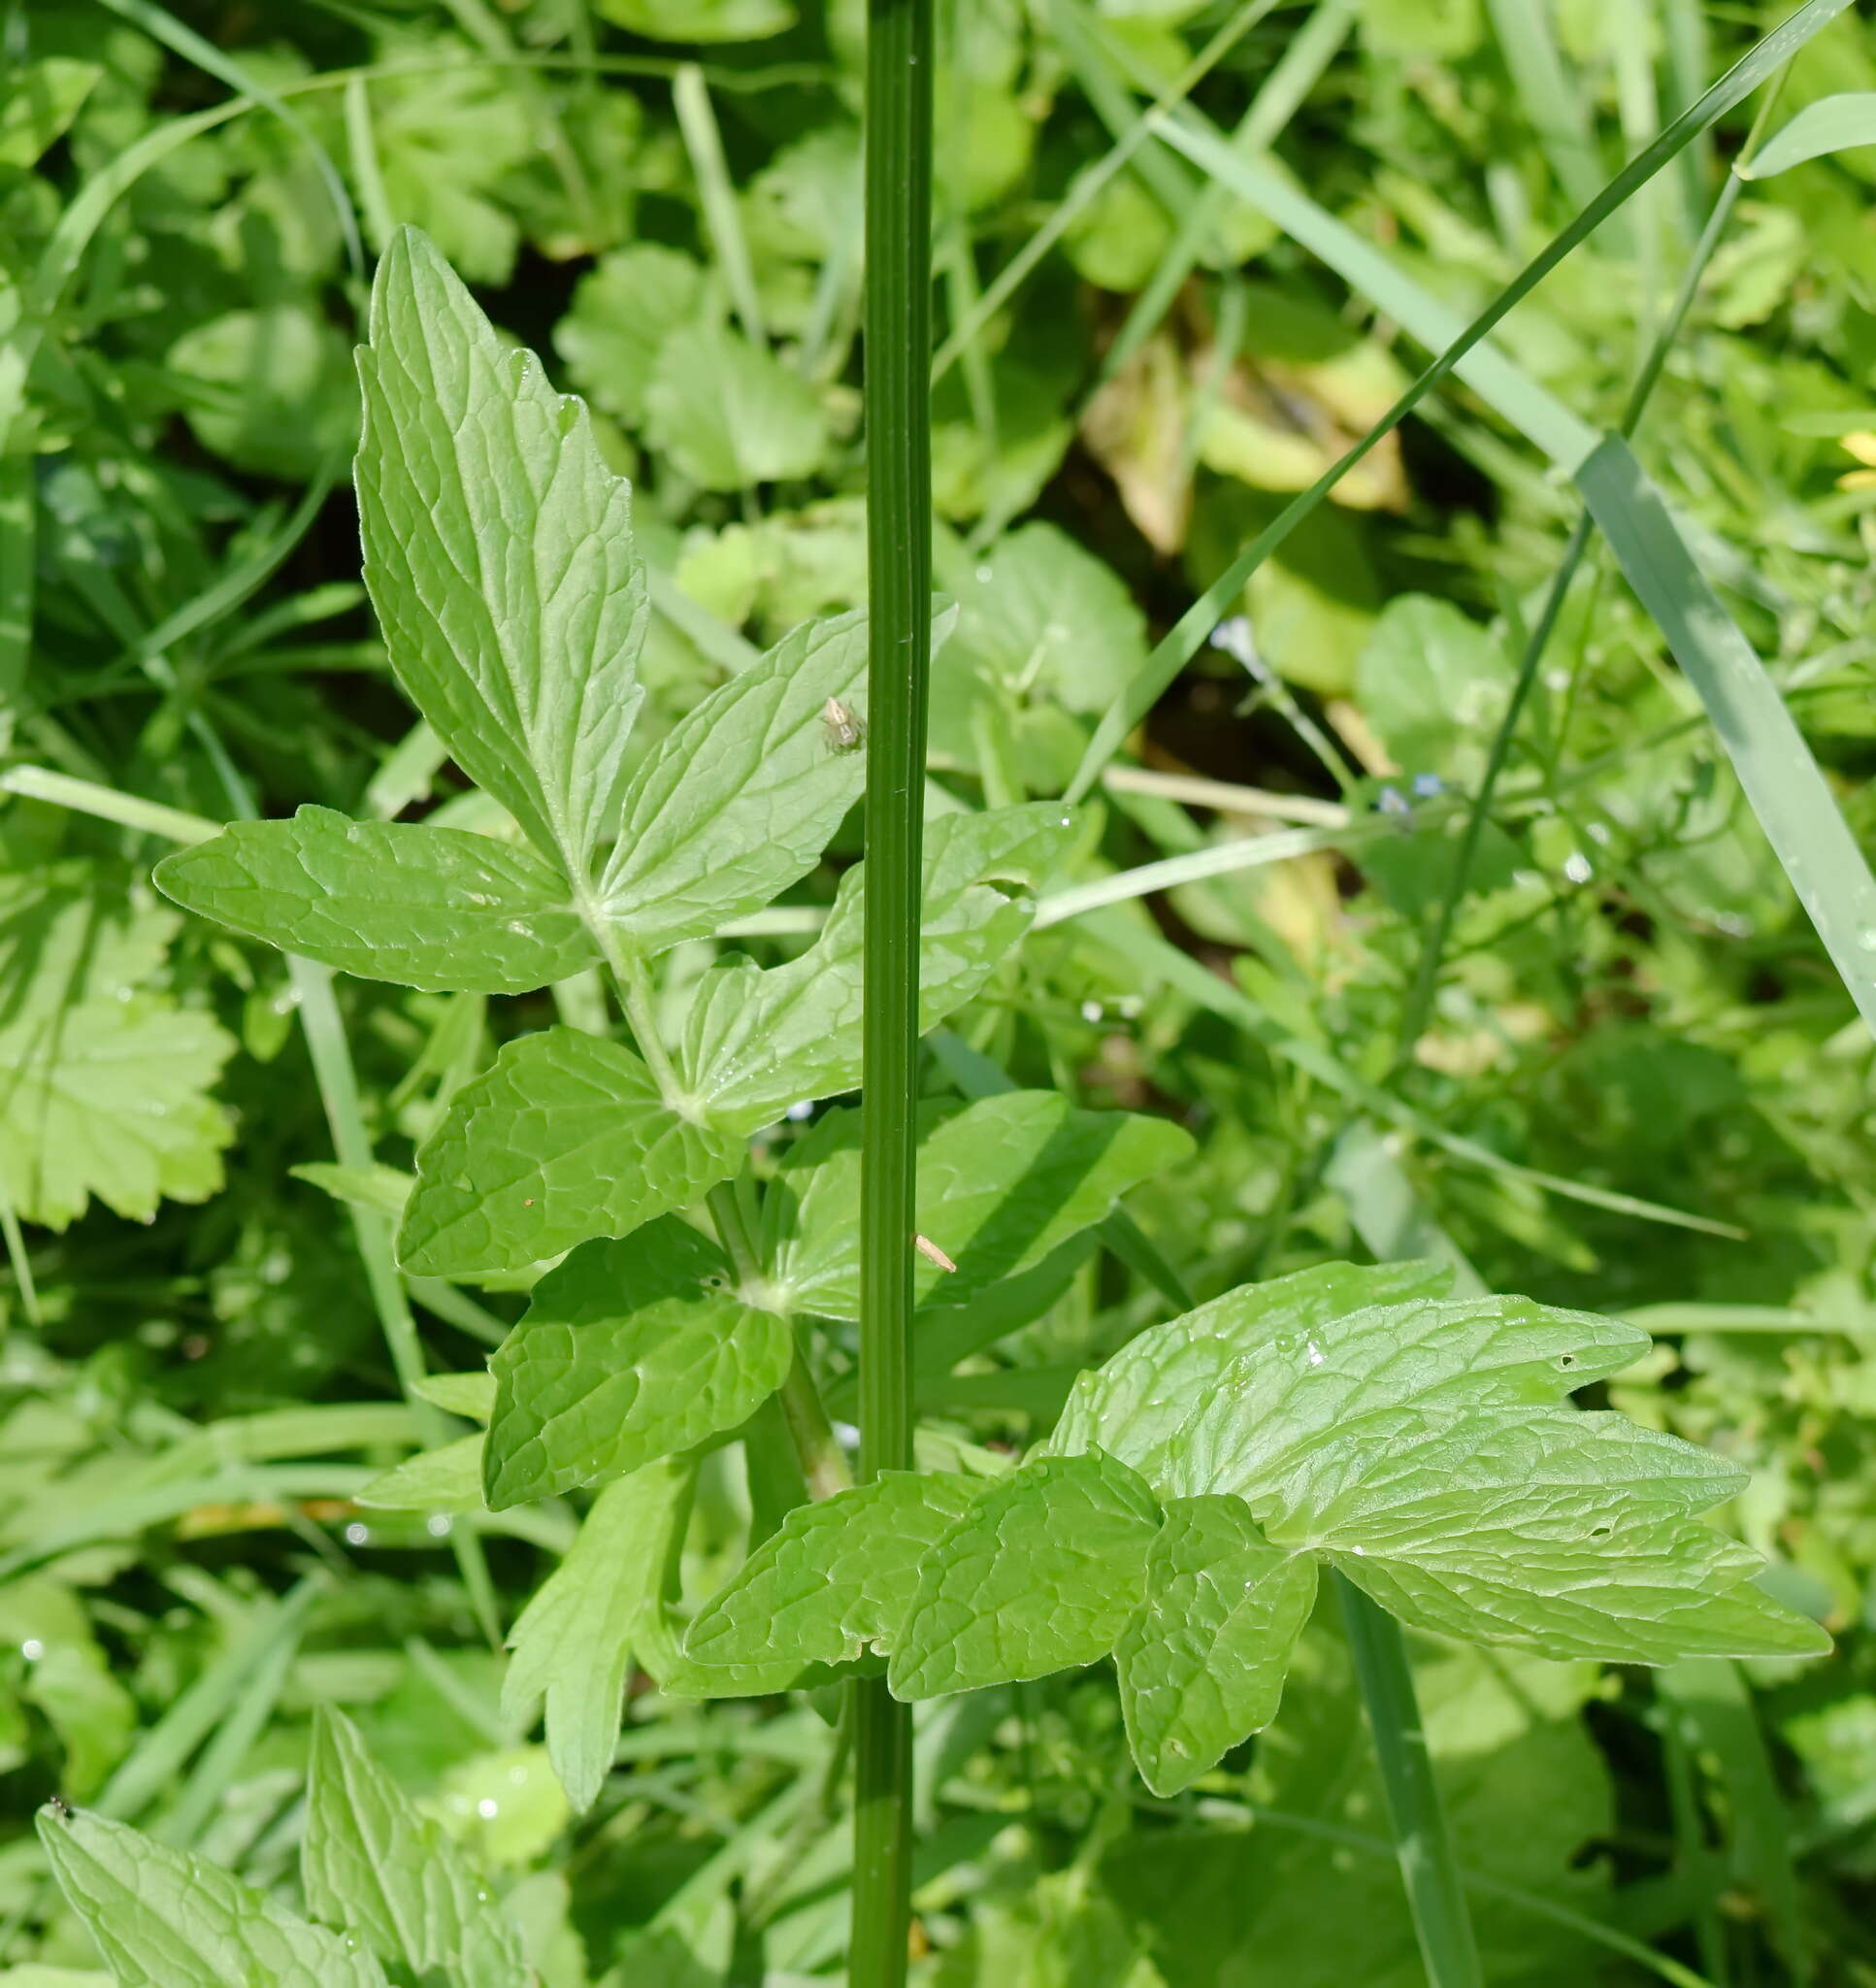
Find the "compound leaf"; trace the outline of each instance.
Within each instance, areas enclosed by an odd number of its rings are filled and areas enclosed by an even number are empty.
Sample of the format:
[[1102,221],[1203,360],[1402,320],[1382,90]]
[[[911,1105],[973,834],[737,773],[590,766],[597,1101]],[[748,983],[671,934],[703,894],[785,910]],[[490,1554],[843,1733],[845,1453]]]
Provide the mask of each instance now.
[[[763,973],[741,957],[706,975],[686,1019],[679,1058],[694,1105],[709,1123],[737,1136],[758,1129],[797,1100],[839,1094],[859,1082],[865,864],[846,872],[821,939],[797,959]],[[995,887],[998,880],[1033,887],[1062,857],[1073,821],[1057,802],[941,818],[927,825],[920,954],[920,1027],[928,1030],[976,992],[1028,930],[1034,902]]]
[[[1759,1556],[1701,1524],[1696,1515],[1740,1490],[1744,1474],[1707,1452],[1612,1414],[1585,1414],[1558,1406],[1570,1391],[1629,1365],[1649,1343],[1632,1326],[1515,1298],[1421,1296],[1341,1309],[1389,1275],[1335,1266],[1237,1292],[1142,1335],[1098,1374],[1083,1376],[1048,1446],[1055,1454],[1106,1453],[1137,1469],[1163,1499],[1227,1493],[1241,1498],[1271,1545],[1327,1557],[1404,1619],[1466,1640],[1516,1644],[1549,1657],[1658,1663],[1682,1655],[1798,1655],[1829,1647],[1816,1626],[1744,1585]],[[1394,1273],[1427,1279],[1427,1266]]]
[[355,472],[367,581],[399,680],[459,763],[582,888],[596,841],[612,832],[623,788],[625,746],[642,694],[636,673],[647,616],[645,577],[633,552],[630,486],[605,465],[584,405],[553,391],[534,355],[505,346],[431,241],[408,226],[392,237],[373,285],[369,344],[358,352],[366,417]]
[[625,1242],[591,1242],[538,1282],[528,1310],[490,1361],[498,1389],[484,1455],[483,1483],[488,1506],[498,1509],[627,1474],[742,1422],[782,1382],[793,1356],[793,1338],[785,1319],[744,1305],[728,1288],[730,1265],[711,1242],[674,1215],[642,1226]]
[[527,1988],[533,1978],[523,1961],[518,1936],[438,1820],[420,1813],[402,1788],[375,1762],[358,1729],[337,1708],[321,1706],[314,1719],[301,1872],[309,1908],[322,1918],[355,1930],[383,1960],[407,1966],[419,1977],[441,1969],[458,1988]]
[[292,820],[235,824],[211,841],[176,852],[157,866],[153,879],[178,904],[245,933],[354,975],[434,991],[519,995],[571,977],[596,961],[595,949],[561,876],[530,850],[464,831],[417,824],[354,821],[331,810],[302,807]]
[[[918,1151],[915,1226],[956,1264],[950,1273],[921,1257],[915,1267],[919,1296],[937,1305],[955,1305],[989,1284],[1031,1268],[1074,1235],[1105,1218],[1121,1196],[1143,1179],[1188,1157],[1194,1146],[1189,1135],[1167,1119],[1138,1114],[1079,1110],[1052,1092],[1001,1092],[947,1115],[932,1110]],[[839,1319],[859,1317],[860,1170],[857,1113],[830,1113],[791,1158],[769,1201],[776,1245],[771,1258],[773,1281],[789,1307]]]
[[761,908],[813,866],[865,783],[865,753],[831,743],[824,713],[830,698],[852,710],[862,705],[868,659],[865,613],[850,613],[796,629],[757,663],[704,699],[649,754],[627,786],[620,835],[601,882],[603,913],[647,953],[712,933],[732,919]]
[[666,339],[688,328],[699,315],[706,291],[703,268],[684,251],[653,243],[635,242],[600,257],[576,285],[570,309],[555,328],[554,341],[577,388],[635,427],[643,418],[645,394],[659,351]]
[[741,1140],[677,1115],[662,1099],[643,1062],[621,1044],[557,1026],[504,1045],[491,1069],[456,1092],[447,1113],[417,1153],[417,1181],[405,1209],[398,1245],[404,1267],[415,1274],[446,1276],[525,1269],[597,1236],[623,1236],[655,1215],[690,1203],[741,1163]]
[[163,1198],[201,1202],[222,1186],[221,1153],[234,1136],[233,1122],[210,1093],[237,1044],[208,1013],[182,1008],[155,985],[180,918],[106,866],[79,861],[40,865],[0,878],[0,1190],[19,1217],[60,1229],[83,1212],[94,1195],[126,1218],[149,1219]]
[[544,1701],[547,1754],[573,1807],[583,1812],[596,1801],[616,1751],[626,1678],[636,1653],[661,1636],[661,1593],[667,1561],[689,1514],[693,1466],[670,1457],[608,1485],[594,1500],[573,1546],[516,1621],[510,1639],[512,1657],[502,1692],[503,1716],[520,1723]]
[[386,1988],[384,1972],[373,1953],[291,1913],[216,1866],[150,1839],[135,1830],[82,1810],[63,1818],[48,1808],[39,1814],[39,1836],[59,1887],[95,1940],[120,1988]]
[[836,1665],[888,1653],[916,1590],[920,1561],[982,1493],[985,1481],[951,1473],[886,1473],[872,1482],[796,1508],[692,1620],[684,1652],[708,1679],[720,1673],[725,1694],[759,1695],[788,1688],[806,1664]]
[[910,1609],[898,1632],[889,1669],[889,1688],[902,1701],[935,1697],[1091,1664],[1107,1655],[1144,1599],[1143,1576],[1161,1512],[1149,1488],[1132,1470],[1108,1456],[1091,1454],[1043,1459],[990,1486],[923,1558]]

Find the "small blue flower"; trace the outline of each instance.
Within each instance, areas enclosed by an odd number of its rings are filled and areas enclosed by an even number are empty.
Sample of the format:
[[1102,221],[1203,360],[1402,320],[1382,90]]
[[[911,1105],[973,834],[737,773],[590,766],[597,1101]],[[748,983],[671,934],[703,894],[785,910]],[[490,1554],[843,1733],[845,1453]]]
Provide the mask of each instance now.
[[1422,773],[1414,776],[1411,784],[1412,794],[1418,798],[1429,798],[1440,795],[1445,790],[1443,779],[1435,773]]
[[1389,785],[1382,788],[1376,802],[1376,807],[1380,812],[1391,815],[1403,816],[1411,813],[1411,803],[1396,786]]

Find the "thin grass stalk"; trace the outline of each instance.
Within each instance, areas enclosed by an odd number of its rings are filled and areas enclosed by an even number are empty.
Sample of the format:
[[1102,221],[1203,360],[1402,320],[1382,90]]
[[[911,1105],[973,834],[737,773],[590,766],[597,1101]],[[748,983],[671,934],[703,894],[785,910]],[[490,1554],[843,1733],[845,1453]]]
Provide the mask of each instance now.
[[[1397,1068],[1408,1062],[1431,1018],[1440,971],[1459,908],[1468,889],[1482,835],[1515,734],[1567,593],[1588,551],[1594,521],[1586,509],[1577,521],[1534,624],[1527,638],[1507,706],[1492,743],[1478,791],[1472,801],[1456,858],[1421,954],[1404,1008],[1397,1054]],[[1709,264],[1722,240],[1744,182],[1729,172],[1693,250],[1672,301],[1638,368],[1616,430],[1626,439],[1634,435],[1662,375],[1669,352],[1686,322]],[[1763,97],[1741,153],[1742,164],[1751,160],[1775,106],[1785,72],[1780,70]]]
[[[923,793],[929,664],[932,531],[930,452],[933,0],[871,0],[866,121],[866,268],[864,363],[867,433],[870,638],[866,859],[859,1480],[912,1465],[911,1310]],[[901,1988],[907,1971],[912,1775],[910,1711],[891,1698],[883,1679],[862,1679],[852,1687],[855,1778],[854,1912],[849,1961],[851,1988]]]
[[[1732,106],[1743,100],[1824,26],[1846,11],[1850,0],[1809,0],[1754,47],[1585,207],[1408,386],[1388,412],[1306,490],[1294,498],[1172,626],[1098,727],[1063,798],[1072,804],[1084,799],[1127,736],[1201,646],[1253,573],[1328,496],[1333,487],[1407,416],[1566,255]],[[1206,134],[1167,130],[1161,135],[1198,149],[1207,161]],[[1231,163],[1236,156],[1221,147],[1217,155]]]

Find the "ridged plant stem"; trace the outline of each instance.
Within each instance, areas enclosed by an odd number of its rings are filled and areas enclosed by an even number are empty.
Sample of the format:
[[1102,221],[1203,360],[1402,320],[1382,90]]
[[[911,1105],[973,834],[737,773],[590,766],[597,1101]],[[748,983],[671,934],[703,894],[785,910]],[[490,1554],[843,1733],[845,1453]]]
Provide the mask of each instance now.
[[[869,674],[864,1001],[860,1480],[913,1464],[909,1335],[912,1301],[914,1114],[918,1035],[918,960],[932,545],[930,447],[933,0],[870,0],[866,127],[865,373],[871,642]],[[906,1977],[911,1822],[911,1735],[908,1711],[874,1678],[853,1686],[856,1795],[853,1925],[848,1973],[852,1988],[900,1988]]]

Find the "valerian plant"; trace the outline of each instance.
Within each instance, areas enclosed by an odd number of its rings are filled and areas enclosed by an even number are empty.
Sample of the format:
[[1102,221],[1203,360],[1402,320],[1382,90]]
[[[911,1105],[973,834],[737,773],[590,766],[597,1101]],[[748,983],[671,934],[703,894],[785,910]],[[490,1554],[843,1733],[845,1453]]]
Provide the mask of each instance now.
[[[434,1403],[483,1427],[391,1472],[368,1497],[434,1512],[593,1493],[574,1545],[514,1625],[504,1698],[517,1718],[543,1707],[548,1752],[575,1806],[591,1807],[613,1762],[631,1666],[680,1697],[759,1695],[868,1674],[914,1702],[1114,1660],[1133,1757],[1155,1794],[1176,1794],[1277,1715],[1285,1670],[1328,1568],[1414,1628],[1548,1656],[1659,1664],[1689,1656],[1804,1656],[1827,1639],[1753,1583],[1758,1556],[1701,1520],[1744,1480],[1704,1449],[1567,1399],[1637,1360],[1649,1342],[1631,1326],[1514,1297],[1455,1297],[1437,1265],[1327,1266],[1233,1292],[1150,1328],[1077,1383],[1050,1437],[1017,1468],[973,1451],[966,1468],[890,1474],[851,1489],[814,1372],[815,1344],[860,1313],[858,1116],[837,1106],[761,1174],[749,1140],[794,1107],[840,1098],[860,1080],[863,864],[846,872],[818,939],[781,966],[727,949],[687,990],[658,986],[661,957],[749,918],[816,867],[864,781],[866,627],[856,613],[796,629],[644,750],[634,750],[647,586],[633,549],[629,486],[604,461],[584,405],[554,393],[532,355],[506,348],[427,239],[408,229],[391,243],[374,286],[356,480],[369,586],[399,680],[457,763],[514,824],[513,838],[304,810],[291,820],[241,824],[165,860],[156,880],[179,905],[298,955],[420,990],[521,995],[602,969],[629,1039],[561,1024],[520,1037],[457,1091],[419,1151],[397,1242],[407,1272],[448,1279],[534,1274],[528,1309],[482,1374],[434,1377]],[[388,1967],[483,1988],[528,1979],[512,1926],[334,1714],[314,1739],[300,1917],[195,1860],[85,1813],[42,1819],[53,1870],[124,1982],[382,1983]],[[1175,1124],[1018,1090],[926,1108],[918,1179],[920,1332],[954,1360],[1035,1313],[996,1300],[1109,1217],[1130,1187],[1181,1162],[1192,1143]],[[1034,889],[1074,850],[1074,814],[1048,803],[934,816],[926,830],[919,1019],[928,1030],[982,990],[1031,923]],[[786,1431],[797,1466],[792,1506],[708,1600],[681,1592],[681,1550],[700,1459],[723,1443],[770,1444]]]

